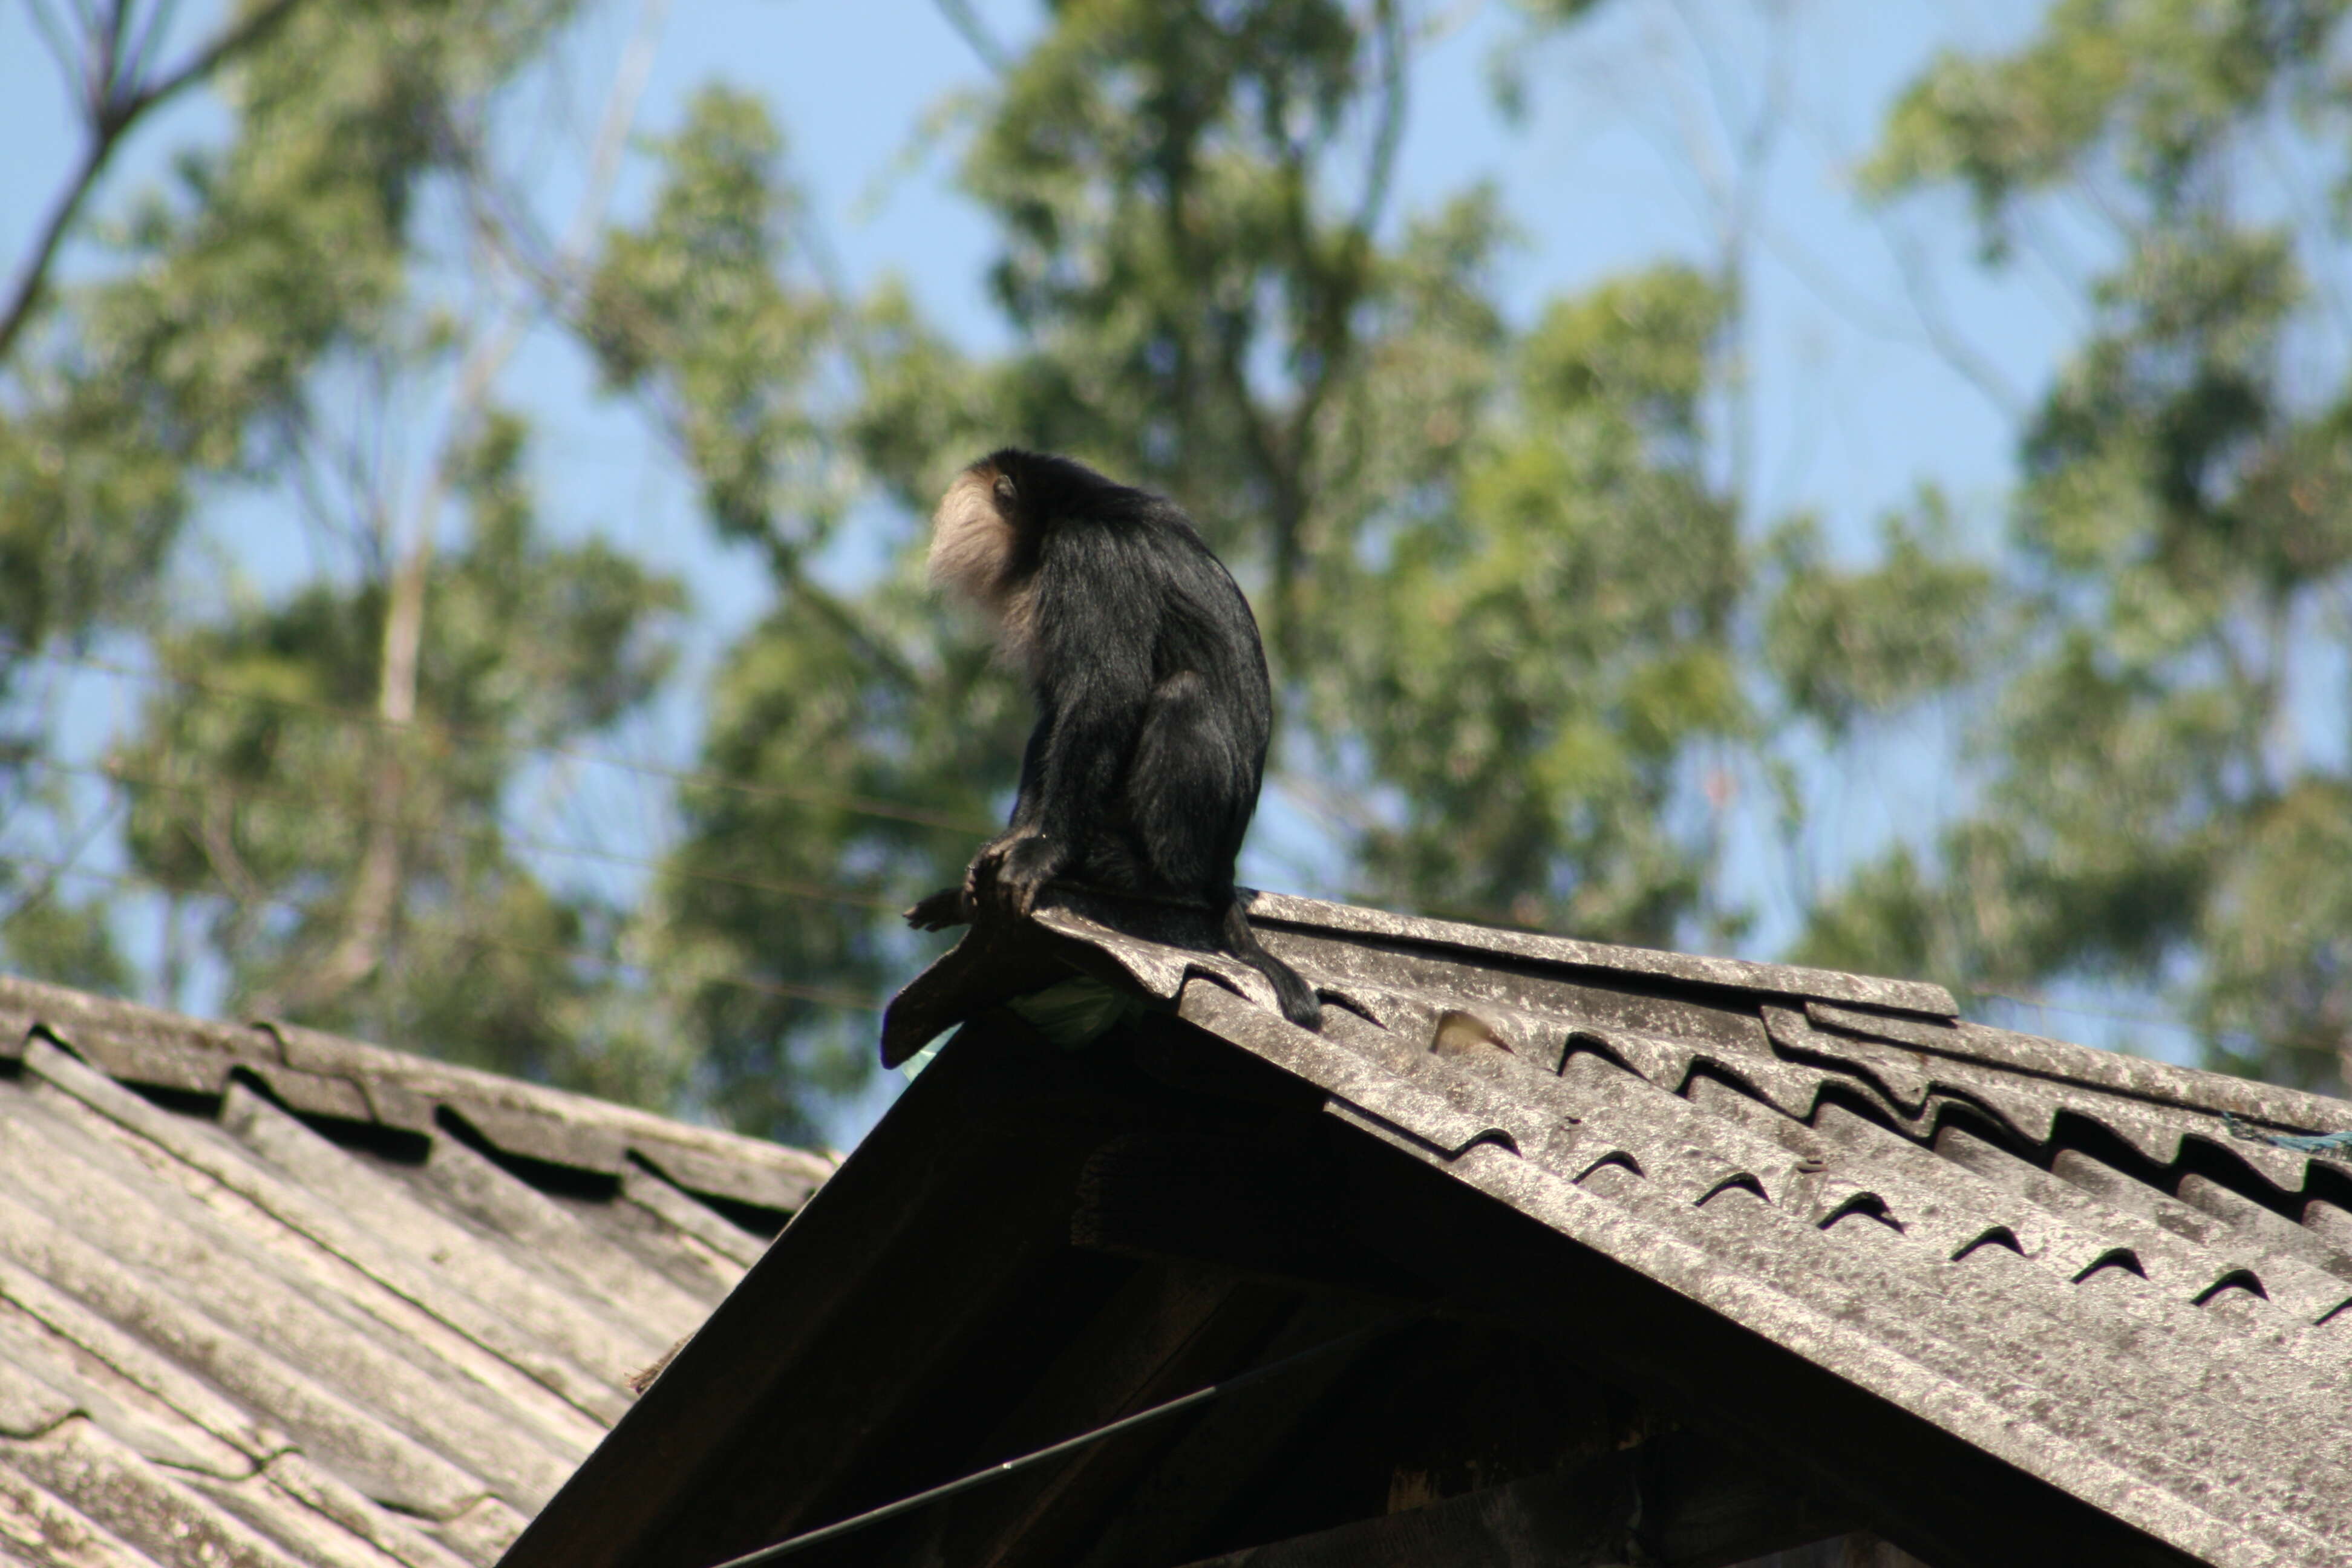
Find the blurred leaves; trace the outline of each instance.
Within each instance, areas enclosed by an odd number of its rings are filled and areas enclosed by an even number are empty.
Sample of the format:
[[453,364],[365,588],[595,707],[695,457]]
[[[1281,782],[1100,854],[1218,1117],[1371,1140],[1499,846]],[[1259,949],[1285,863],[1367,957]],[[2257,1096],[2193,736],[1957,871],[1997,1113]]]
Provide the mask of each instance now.
[[2352,115],[2328,65],[2345,44],[2344,5],[2059,0],[2022,49],[1990,59],[1942,58],[1898,104],[1869,174],[1883,195],[1953,183],[1974,196],[1988,256],[2006,258],[2018,235],[2059,210],[2093,212],[2111,239],[2111,258],[2084,286],[2093,324],[2025,433],[2005,596],[2016,608],[2020,647],[1974,744],[1983,778],[1980,805],[1921,859],[1907,851],[1862,875],[1815,915],[1808,955],[2016,984],[2083,978],[2165,990],[2203,1029],[2216,1063],[2306,1084],[2337,1081],[2348,1051],[2333,930],[2352,890],[2352,847],[2330,826],[2347,791],[2342,714],[2311,695],[2347,656],[2347,423],[2352,390],[2340,353],[2316,378],[2305,347],[2316,316],[2308,268],[2347,262],[2344,228],[2312,205],[2263,216],[2246,193],[2250,156],[2273,151],[2283,125],[2334,153],[2339,180]]
[[2012,238],[2007,222],[2028,195],[2113,173],[2164,211],[2184,210],[2210,197],[2215,153],[2247,124],[2279,108],[2304,108],[2326,91],[2323,61],[2347,8],[2342,0],[2053,0],[2033,39],[2013,54],[1988,58],[1945,53],[1905,92],[1889,115],[1880,146],[1863,172],[1864,186],[1883,195],[1947,182],[1969,190],[1982,225],[1988,254],[2003,255]]
[[1861,716],[1893,712],[1926,696],[1965,684],[1981,669],[1994,628],[1988,624],[1998,584],[1990,566],[1954,554],[1954,529],[1947,502],[1939,491],[1922,492],[1915,516],[1895,515],[1882,521],[1879,562],[1863,571],[1841,572],[1828,561],[1820,528],[1811,518],[1793,521],[1776,531],[1767,549],[1779,581],[1764,616],[1763,646],[1768,665],[1792,708],[1843,736]]
[[1603,285],[1583,300],[1557,302],[1515,351],[1512,396],[1461,460],[1455,504],[1401,526],[1386,543],[1386,562],[1345,633],[1354,653],[1345,720],[1368,754],[1370,773],[1402,801],[1402,821],[1368,829],[1359,853],[1380,896],[1451,912],[1632,941],[1671,942],[1693,911],[1708,868],[1703,852],[1667,830],[1667,810],[1691,748],[1745,731],[1748,707],[1731,658],[1731,619],[1746,574],[1731,505],[1711,492],[1700,470],[1698,404],[1725,302],[1707,281],[1687,269],[1667,268]]
[[[658,1101],[677,1093],[689,1064],[647,1046],[610,985],[622,913],[550,891],[507,845],[506,812],[530,754],[604,728],[641,709],[669,669],[665,621],[683,607],[677,586],[600,543],[555,548],[540,540],[520,416],[462,408],[435,447],[423,496],[461,503],[463,542],[434,561],[435,509],[400,515],[407,476],[383,461],[403,399],[429,400],[466,329],[430,291],[426,210],[480,176],[480,136],[498,94],[554,39],[569,5],[530,0],[455,8],[435,0],[367,0],[353,6],[294,8],[222,78],[233,129],[225,144],[184,154],[169,188],[144,194],[108,235],[114,265],[68,290],[5,368],[9,397],[0,433],[0,552],[21,563],[0,593],[13,654],[114,623],[146,632],[159,684],[107,766],[130,807],[123,846],[134,875],[166,890],[165,990],[181,981],[190,920],[226,973],[230,1005],[435,1049],[484,1065]],[[147,597],[184,518],[205,487],[289,490],[346,564],[269,602],[236,590],[222,614]],[[5,936],[13,962],[86,984],[125,984],[99,909],[49,896],[11,920]],[[386,607],[400,556],[424,572],[414,690],[388,671]]]
[[720,535],[797,552],[821,541],[833,510],[823,489],[825,431],[806,402],[811,382],[835,333],[831,303],[814,287],[789,279],[783,268],[798,201],[781,178],[782,139],[761,106],[745,94],[713,87],[698,94],[677,135],[655,144],[665,175],[649,223],[613,233],[591,280],[583,325],[610,385],[648,392],[701,486],[710,520]]
[[294,8],[225,74],[238,132],[226,149],[184,154],[172,190],[146,194],[113,233],[121,264],[101,280],[61,292],[46,328],[19,340],[0,375],[0,686],[16,659],[54,639],[109,625],[136,624],[202,476],[254,474],[279,459],[302,418],[306,379],[335,347],[379,331],[401,285],[413,189],[430,172],[463,162],[462,118],[452,102],[528,58],[565,10],[536,0],[453,10],[436,0],[370,0],[352,6]]
[[[1402,211],[1393,179],[1417,14],[1397,0],[1066,0],[954,117],[960,182],[996,230],[990,283],[1012,334],[1003,353],[970,353],[887,277],[854,289],[825,266],[779,123],[754,96],[714,84],[646,142],[648,198],[595,236],[578,288],[535,274],[497,173],[501,101],[572,20],[563,0],[299,6],[220,78],[233,129],[105,228],[107,265],[48,300],[0,366],[0,699],[27,655],[111,632],[144,637],[159,680],[107,760],[132,874],[165,890],[162,990],[211,963],[234,1002],[803,1140],[869,1072],[872,999],[929,951],[894,911],[955,877],[1007,804],[1032,715],[1015,679],[921,583],[922,516],[957,467],[1004,441],[1064,449],[1184,503],[1237,572],[1265,625],[1284,720],[1275,784],[1363,896],[1410,908],[1662,945],[1721,942],[1748,916],[1723,893],[1732,797],[1760,776],[1791,839],[1803,829],[1798,776],[1924,708],[1972,715],[1955,821],[1919,821],[1804,912],[1803,960],[1990,986],[2094,979],[2165,992],[2231,1065],[2315,1083],[2344,1051],[2352,773],[2333,691],[2352,655],[2352,381],[2309,337],[2345,258],[2344,5],[2308,0],[2057,0],[2018,49],[1938,58],[1894,108],[1863,182],[1878,201],[1959,191],[1993,261],[2085,237],[2084,334],[2021,436],[2006,550],[1966,549],[1953,501],[1925,489],[1855,552],[1814,520],[1756,518],[1724,411],[1745,393],[1741,268],[1660,262],[1511,313],[1496,275],[1514,237],[1494,191],[1472,184]],[[662,858],[634,903],[559,888],[539,872],[532,816],[556,757],[645,713],[669,687],[681,592],[664,574],[541,515],[529,421],[491,387],[512,311],[575,335],[606,391],[670,443],[718,544],[772,590],[767,609],[716,662]],[[184,592],[186,523],[222,496],[289,502],[324,565],[289,589]],[[0,911],[10,962],[88,985],[134,984],[103,896],[79,902],[24,876]],[[2282,135],[2326,166],[2337,204],[2246,200],[2245,170]],[[1526,0],[1524,38],[1605,11],[1589,0]]]
[[[463,457],[460,492],[473,523],[466,548],[443,557],[432,571],[415,722],[396,727],[377,721],[386,585],[317,583],[278,604],[246,603],[226,619],[173,630],[154,644],[165,687],[108,763],[133,803],[126,838],[134,868],[185,900],[202,900],[239,1006],[374,1038],[431,1042],[437,1051],[501,1070],[660,1096],[676,1091],[684,1063],[671,1065],[668,1080],[616,1086],[598,1079],[591,1004],[604,975],[582,964],[619,914],[555,896],[540,884],[508,844],[509,799],[527,754],[602,729],[646,703],[667,672],[669,648],[662,622],[683,606],[677,587],[596,542],[560,548],[540,542],[520,482],[521,427],[501,416]],[[322,996],[310,988],[353,918],[385,768],[400,771],[394,836],[402,889],[371,966],[348,987]],[[189,702],[188,689],[236,695]]]

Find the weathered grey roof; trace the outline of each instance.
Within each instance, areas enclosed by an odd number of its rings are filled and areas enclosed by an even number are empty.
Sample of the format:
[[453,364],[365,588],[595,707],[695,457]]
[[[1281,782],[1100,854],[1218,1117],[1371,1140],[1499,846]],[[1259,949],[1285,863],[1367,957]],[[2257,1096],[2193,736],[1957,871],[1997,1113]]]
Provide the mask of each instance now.
[[[2350,1104],[1964,1023],[1938,987],[1558,941],[1262,895],[1252,909],[1264,938],[1327,998],[1320,1035],[1286,1024],[1259,976],[1217,955],[1197,916],[1059,892],[1034,925],[983,925],[901,994],[886,1024],[886,1049],[903,1054],[950,1023],[975,1017],[510,1554],[515,1568],[599,1563],[689,1568],[892,1499],[1326,1338],[1382,1300],[1425,1302],[1463,1345],[1489,1320],[1513,1326],[1526,1354],[1558,1355],[1685,1416],[1820,1499],[1844,1529],[1867,1524],[1938,1565],[2093,1562],[2352,1565],[2352,1181],[2340,1161],[2242,1140],[2223,1121],[2296,1133],[2352,1129]],[[1339,1468],[1403,1365],[1386,1353],[1322,1370],[1161,1435],[1119,1440],[810,1560],[1123,1563],[1213,1556],[1313,1523],[1350,1519]],[[1171,1013],[1074,1055],[1044,1048],[992,1004],[1075,968],[1142,993]],[[1601,1460],[1540,1482],[1591,1500]],[[1380,1443],[1409,1443],[1426,1414],[1377,1428]],[[1496,1519],[1523,1481],[1477,1493]]]
[[[1075,910],[1050,918],[1176,1004],[1181,1016],[1328,1090],[1332,1112],[1918,1415],[2206,1562],[2248,1564],[2352,1563],[2352,1183],[2342,1162],[2237,1137],[2222,1117],[2296,1133],[2352,1129],[2352,1104],[1964,1022],[1937,988],[1787,968],[1603,949],[1262,896],[1254,913],[1292,935],[1278,950],[1340,1002],[1319,1037],[1283,1023],[1251,973],[1126,936]],[[1428,1049],[1440,1012],[1471,1007],[1506,1047],[1441,1057]],[[1669,982],[1667,994],[1630,996],[1592,984],[1606,971]]]
[[489,1075],[293,1028],[226,1026],[0,976],[0,1560],[111,1568],[392,1564],[433,1568],[490,1563],[628,1405],[627,1378],[693,1331],[831,1168],[831,1160]]

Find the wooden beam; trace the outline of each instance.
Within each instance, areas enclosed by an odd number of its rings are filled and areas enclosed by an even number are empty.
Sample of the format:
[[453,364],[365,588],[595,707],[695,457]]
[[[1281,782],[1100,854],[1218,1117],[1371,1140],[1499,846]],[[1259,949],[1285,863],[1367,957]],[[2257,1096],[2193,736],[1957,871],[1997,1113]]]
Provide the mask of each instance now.
[[1728,1455],[1693,1433],[1674,1433],[1569,1471],[1524,1479],[1415,1509],[1203,1560],[1191,1568],[1605,1568],[1636,1563],[1659,1568],[1715,1568],[1836,1534],[1853,1523],[1783,1481]]
[[[1188,1543],[1201,1542],[1203,1531],[1234,1505],[1236,1496],[1263,1482],[1337,1387],[1360,1375],[1363,1356],[1328,1356],[1280,1379],[1236,1394],[1211,1408],[1155,1458],[1149,1470],[1134,1478],[1118,1508],[1101,1523],[1077,1568],[1124,1568],[1139,1563],[1160,1562]],[[1352,1299],[1328,1297],[1309,1300],[1259,1354],[1260,1363],[1276,1361],[1381,1321],[1389,1309]]]

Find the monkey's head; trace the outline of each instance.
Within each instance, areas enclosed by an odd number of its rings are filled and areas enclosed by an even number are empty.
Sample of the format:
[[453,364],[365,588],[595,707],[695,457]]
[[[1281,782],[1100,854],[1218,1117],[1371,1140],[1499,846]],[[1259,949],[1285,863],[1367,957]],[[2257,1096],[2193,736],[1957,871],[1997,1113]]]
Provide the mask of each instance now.
[[1001,647],[1016,664],[1024,659],[1029,646],[1034,581],[1048,521],[1081,500],[1071,492],[1088,482],[1108,487],[1100,476],[1066,458],[1004,447],[971,465],[950,484],[935,512],[927,565],[933,585],[980,608],[995,625]]
[[927,566],[934,586],[970,602],[995,616],[1002,616],[1004,600],[1015,585],[1022,500],[1016,478],[992,455],[970,465],[951,483],[936,510]]

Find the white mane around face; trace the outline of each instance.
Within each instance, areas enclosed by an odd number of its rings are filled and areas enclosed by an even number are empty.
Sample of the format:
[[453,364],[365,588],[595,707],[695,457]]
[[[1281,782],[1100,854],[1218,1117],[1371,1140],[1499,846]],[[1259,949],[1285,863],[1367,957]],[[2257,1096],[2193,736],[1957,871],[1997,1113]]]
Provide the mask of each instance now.
[[1015,666],[1025,666],[1031,645],[1034,595],[1032,583],[1015,579],[1011,567],[1016,542],[1015,524],[1001,506],[997,493],[998,471],[983,464],[959,474],[935,511],[928,561],[929,576],[934,586],[982,610],[994,624],[1002,654]]

